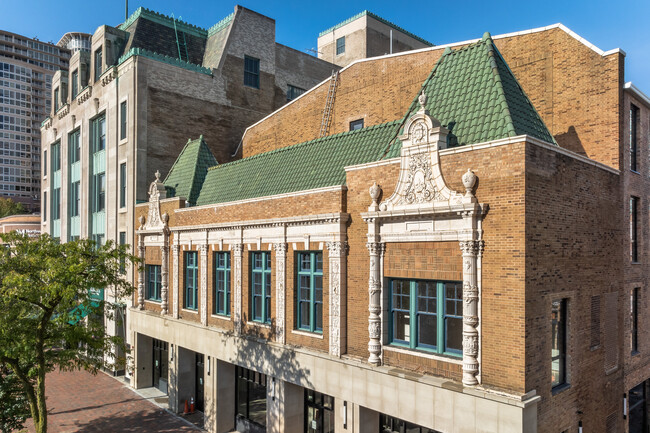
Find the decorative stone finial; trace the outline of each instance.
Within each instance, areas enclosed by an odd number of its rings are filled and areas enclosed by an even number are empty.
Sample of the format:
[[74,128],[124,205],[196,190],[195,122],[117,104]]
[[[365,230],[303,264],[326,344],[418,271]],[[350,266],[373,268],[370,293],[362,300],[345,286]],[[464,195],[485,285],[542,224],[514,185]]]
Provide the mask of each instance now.
[[169,220],[169,216],[166,212],[162,214],[161,219],[166,226]]
[[476,176],[469,168],[466,173],[463,174],[462,179],[463,184],[466,190],[466,194],[464,194],[468,197],[472,195],[472,190],[476,182]]
[[380,185],[379,187],[375,181],[372,186],[369,189],[369,193],[372,200],[372,206],[376,206],[378,205],[377,200],[381,192],[381,190]]
[[138,218],[140,225],[139,229],[142,229],[144,227],[145,221],[145,217],[142,215]]
[[420,95],[419,94],[418,100],[422,110],[425,110],[426,108],[425,106],[427,102],[427,96],[424,92],[424,90],[423,89]]
[[158,169],[155,173],[156,182],[160,182],[160,173]]

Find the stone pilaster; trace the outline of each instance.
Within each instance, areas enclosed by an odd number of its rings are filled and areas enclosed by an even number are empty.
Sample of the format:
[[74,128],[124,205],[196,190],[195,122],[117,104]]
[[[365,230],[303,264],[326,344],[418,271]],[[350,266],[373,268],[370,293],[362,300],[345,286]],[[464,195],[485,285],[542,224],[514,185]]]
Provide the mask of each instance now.
[[139,239],[138,249],[139,257],[141,261],[139,269],[138,288],[138,307],[141,311],[144,309],[145,289],[145,256],[146,250],[144,242],[144,237],[141,235]]
[[327,246],[329,257],[329,353],[337,357],[341,356],[346,347],[346,257],[347,242],[340,242],[327,242]]
[[478,381],[476,377],[479,368],[478,357],[478,351],[479,339],[477,327],[478,323],[478,294],[477,274],[476,270],[477,266],[477,254],[479,250],[479,241],[460,241],[463,260],[463,376],[462,380],[464,385],[477,385]]
[[161,247],[161,315],[168,315],[168,297],[169,263],[169,254],[168,235],[163,233],[164,239],[164,243]]
[[280,343],[285,343],[286,338],[285,331],[286,322],[285,315],[285,293],[286,271],[286,263],[287,243],[275,243],[274,246],[276,254],[276,322],[275,327],[276,337],[276,341]]
[[172,270],[173,280],[173,304],[172,315],[176,320],[179,316],[179,275],[181,271],[179,268],[179,264],[180,246],[175,243],[172,247],[172,256],[173,266]]
[[369,323],[368,327],[369,333],[369,340],[368,347],[370,355],[368,360],[371,364],[378,365],[381,363],[380,357],[381,351],[381,320],[380,316],[381,310],[381,286],[380,263],[381,250],[384,248],[382,242],[368,242],[367,247],[369,251],[370,262],[369,273]]
[[233,264],[233,271],[235,283],[233,294],[233,309],[235,333],[238,335],[241,334],[242,322],[242,262],[243,244],[232,244]]
[[208,245],[206,244],[199,245],[200,261],[200,307],[199,305],[200,311],[201,323],[207,326],[208,310],[207,302],[208,286]]

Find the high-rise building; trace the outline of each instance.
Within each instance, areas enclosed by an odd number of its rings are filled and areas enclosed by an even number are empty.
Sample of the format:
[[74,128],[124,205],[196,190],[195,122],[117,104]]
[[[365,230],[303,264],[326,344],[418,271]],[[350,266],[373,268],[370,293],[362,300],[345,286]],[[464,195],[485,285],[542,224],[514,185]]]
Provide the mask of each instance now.
[[69,49],[5,31],[0,30],[0,196],[7,197],[24,204],[31,211],[40,209],[41,145],[40,125],[51,109],[51,84],[54,73],[60,69],[67,70],[70,53]]
[[87,33],[77,32],[68,32],[62,36],[57,45],[61,47],[65,48],[69,50],[71,55],[80,50],[90,51],[91,45],[91,37],[93,36]]

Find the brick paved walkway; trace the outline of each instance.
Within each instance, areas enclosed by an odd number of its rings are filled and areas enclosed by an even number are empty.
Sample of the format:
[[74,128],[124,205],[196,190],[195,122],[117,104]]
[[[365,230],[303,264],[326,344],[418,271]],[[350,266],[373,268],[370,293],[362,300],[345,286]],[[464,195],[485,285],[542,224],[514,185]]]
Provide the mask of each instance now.
[[[132,432],[147,433],[196,432],[200,431],[143,398],[129,388],[126,384],[103,373],[98,373],[95,377],[86,371],[64,372],[55,371],[46,376],[46,390],[48,410],[48,433]],[[28,426],[29,432],[35,432],[30,422]]]

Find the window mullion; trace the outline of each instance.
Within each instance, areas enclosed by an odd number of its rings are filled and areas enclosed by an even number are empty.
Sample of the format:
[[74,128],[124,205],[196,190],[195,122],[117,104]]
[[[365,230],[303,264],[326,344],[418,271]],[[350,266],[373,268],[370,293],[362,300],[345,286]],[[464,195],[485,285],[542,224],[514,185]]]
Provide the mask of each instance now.
[[443,353],[445,345],[445,327],[446,323],[445,318],[445,303],[444,282],[437,282],[436,302],[436,306],[437,336],[437,349],[436,349],[438,353]]
[[409,283],[409,311],[410,315],[409,320],[409,348],[416,349],[417,331],[417,319],[416,315],[417,309],[417,286],[415,280],[411,280]]

